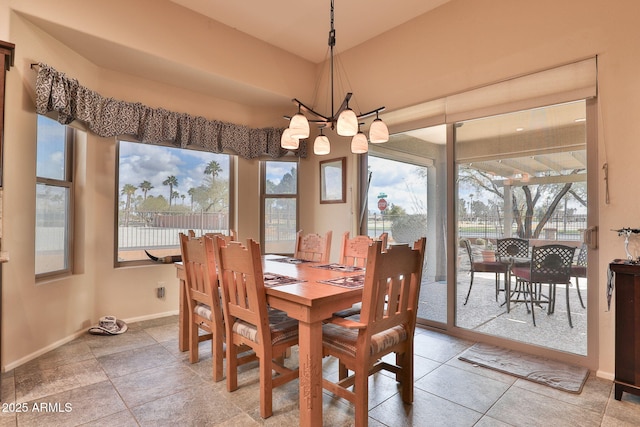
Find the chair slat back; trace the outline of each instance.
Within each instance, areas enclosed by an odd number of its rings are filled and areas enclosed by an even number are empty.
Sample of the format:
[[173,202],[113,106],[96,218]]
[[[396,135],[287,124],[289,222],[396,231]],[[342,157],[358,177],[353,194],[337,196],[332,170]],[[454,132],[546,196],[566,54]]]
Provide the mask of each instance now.
[[180,233],[180,241],[183,265],[185,272],[187,289],[188,303],[190,310],[194,309],[196,303],[200,303],[205,304],[211,308],[213,315],[217,321],[222,321],[222,317],[219,293],[218,280],[216,268],[214,247],[212,239],[204,236],[198,238]]
[[560,245],[546,245],[542,246],[533,247],[531,262],[531,282],[538,283],[569,283],[571,275],[571,267],[573,260],[575,251],[575,247]]
[[302,230],[299,230],[296,235],[296,243],[294,255],[294,258],[325,263],[329,262],[330,254],[332,231],[328,231],[324,236],[314,233],[303,235]]
[[265,289],[261,259],[260,244],[248,238],[246,247],[239,242],[226,242],[224,238],[217,237],[215,242],[218,259],[219,274],[221,279],[225,319],[229,329],[239,319],[257,327],[260,342],[270,342]]
[[375,240],[367,236],[360,235],[350,238],[350,233],[346,231],[343,235],[339,263],[346,265],[364,267],[367,262],[367,258],[369,251],[369,247]]
[[205,236],[212,237],[210,238],[214,239],[217,237],[221,237],[222,238],[227,242],[233,241],[237,241],[236,232],[233,230],[231,230],[229,235],[224,235],[226,234],[216,232],[214,233],[205,233]]
[[388,246],[388,234],[387,232],[383,232],[380,236],[378,236],[377,240],[380,240],[382,243],[381,249],[383,252],[386,251],[386,250]]
[[361,317],[361,322],[367,324],[367,333],[370,337],[377,333],[395,326],[404,324],[407,329],[407,333],[413,333],[415,326],[419,293],[422,275],[426,238],[423,237],[414,243],[413,249],[408,245],[392,245],[387,252],[382,252],[382,241],[377,241],[369,247],[367,260]]
[[516,238],[505,238],[501,239],[497,239],[497,244],[496,255],[499,257],[514,257],[525,258],[529,256],[529,244],[528,240],[524,239]]

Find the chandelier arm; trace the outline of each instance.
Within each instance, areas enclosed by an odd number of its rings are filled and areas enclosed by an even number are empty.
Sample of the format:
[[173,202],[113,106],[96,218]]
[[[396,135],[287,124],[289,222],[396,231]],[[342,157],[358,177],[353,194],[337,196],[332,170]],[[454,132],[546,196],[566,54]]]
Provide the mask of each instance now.
[[[322,125],[323,126],[318,126],[319,128],[321,127],[325,127],[329,121],[323,118],[321,119],[307,119],[308,122],[313,123],[318,123]],[[292,118],[292,116],[284,115],[283,118],[290,121]]]
[[337,119],[341,112],[348,108],[348,103],[351,98],[353,94],[349,91],[345,96],[345,97],[342,103],[335,113],[332,117],[333,121],[337,121]]
[[325,116],[317,112],[303,103],[297,99],[293,98],[292,102],[296,103],[301,109],[314,115],[322,119],[327,122],[331,121],[331,118]]
[[357,115],[357,118],[360,119],[366,118],[373,115],[378,113],[382,111],[387,107],[383,106],[368,112]]

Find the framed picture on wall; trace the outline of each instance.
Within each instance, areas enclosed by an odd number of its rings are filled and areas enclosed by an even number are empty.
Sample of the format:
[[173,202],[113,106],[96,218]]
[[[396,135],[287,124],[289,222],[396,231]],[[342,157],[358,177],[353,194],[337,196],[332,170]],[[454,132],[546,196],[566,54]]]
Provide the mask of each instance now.
[[320,204],[333,203],[346,203],[346,157],[345,157],[335,159],[322,161],[320,163]]

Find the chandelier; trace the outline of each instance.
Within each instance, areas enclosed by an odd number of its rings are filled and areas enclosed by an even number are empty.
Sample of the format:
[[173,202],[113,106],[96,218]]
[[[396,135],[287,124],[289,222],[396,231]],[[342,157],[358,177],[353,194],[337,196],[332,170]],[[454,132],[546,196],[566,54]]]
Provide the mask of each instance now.
[[[328,155],[330,151],[330,143],[328,137],[323,132],[324,128],[328,127],[336,131],[338,135],[352,137],[351,150],[355,155],[368,152],[368,142],[375,143],[383,143],[389,140],[389,132],[385,123],[377,115],[386,107],[380,107],[365,113],[356,114],[348,105],[353,95],[351,91],[347,93],[341,105],[335,110],[334,105],[334,49],[336,41],[334,23],[334,0],[331,0],[330,19],[330,28],[328,42],[330,53],[330,69],[331,115],[323,115],[295,98],[291,101],[298,106],[298,111],[293,117],[284,117],[290,120],[289,127],[284,130],[281,140],[281,147],[287,149],[297,149],[299,145],[299,140],[308,138],[310,133],[310,122],[316,123],[320,131],[314,142],[314,155]],[[376,116],[369,129],[369,140],[360,129],[361,120],[374,115]],[[312,117],[307,118],[305,113]]]

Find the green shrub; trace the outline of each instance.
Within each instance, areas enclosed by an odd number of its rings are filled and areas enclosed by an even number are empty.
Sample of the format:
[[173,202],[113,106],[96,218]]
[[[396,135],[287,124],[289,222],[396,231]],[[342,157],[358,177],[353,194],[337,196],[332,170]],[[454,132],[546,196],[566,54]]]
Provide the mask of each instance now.
[[415,214],[411,215],[402,215],[394,218],[391,228],[391,234],[395,243],[412,243],[422,237],[426,237],[427,227],[427,216],[424,214]]

